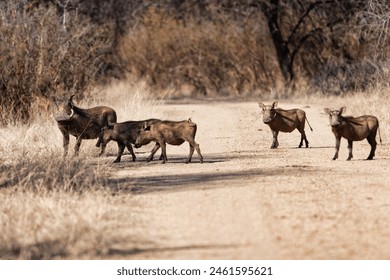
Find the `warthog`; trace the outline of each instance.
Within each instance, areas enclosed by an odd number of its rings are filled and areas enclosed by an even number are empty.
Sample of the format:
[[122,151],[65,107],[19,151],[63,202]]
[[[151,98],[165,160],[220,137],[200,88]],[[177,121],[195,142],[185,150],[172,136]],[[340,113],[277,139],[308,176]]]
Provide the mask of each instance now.
[[161,146],[163,158],[163,163],[167,162],[166,147],[166,143],[173,145],[180,145],[185,141],[189,142],[190,150],[188,160],[187,158],[186,163],[190,162],[195,148],[200,158],[200,163],[203,163],[203,157],[200,150],[199,145],[194,141],[197,129],[197,125],[189,119],[187,120],[177,122],[173,121],[162,121],[152,125],[147,125],[145,122],[135,142],[135,147],[138,148],[151,142],[152,141],[156,142],[156,144],[147,160],[148,162],[152,160],[155,153]]
[[336,145],[335,147],[336,151],[333,160],[337,160],[338,156],[341,138],[342,136],[348,140],[348,145],[349,155],[347,160],[351,160],[353,156],[352,151],[353,145],[353,141],[360,141],[366,138],[371,146],[371,150],[367,160],[372,160],[375,155],[376,146],[377,146],[376,138],[377,130],[379,131],[379,139],[382,144],[382,140],[380,135],[379,124],[379,120],[374,116],[368,115],[358,116],[360,117],[342,116],[345,111],[346,107],[343,107],[338,110],[332,110],[328,108],[324,108],[325,113],[329,115],[329,119],[333,134],[335,135],[336,141]]
[[[69,143],[69,135],[72,135],[76,137],[76,142],[74,150],[76,156],[78,154],[82,139],[94,139],[99,137],[102,128],[112,123],[116,123],[117,118],[116,113],[112,108],[104,106],[100,106],[87,109],[83,109],[78,107],[73,104],[73,99],[74,95],[72,95],[66,100],[61,102],[54,98],[57,110],[54,114],[54,117],[57,122],[59,128],[63,135],[64,156],[67,155]],[[100,138],[95,146],[100,147]]]
[[260,102],[258,104],[262,111],[263,117],[263,123],[268,124],[271,129],[273,136],[273,140],[272,144],[270,148],[273,149],[278,147],[279,145],[277,138],[279,131],[284,132],[288,132],[290,133],[296,129],[301,133],[301,139],[298,147],[301,148],[304,140],[307,149],[309,143],[306,137],[305,130],[305,119],[308,124],[311,130],[313,130],[309,123],[307,119],[306,114],[303,110],[298,109],[284,110],[280,108],[276,108],[278,101],[274,101],[271,105],[266,105]]
[[101,154],[103,154],[105,150],[106,144],[112,140],[117,141],[118,148],[118,152],[117,157],[113,162],[121,162],[121,157],[126,146],[132,156],[132,160],[135,161],[136,157],[133,151],[131,144],[134,144],[139,132],[145,123],[148,127],[149,126],[156,123],[162,121],[158,119],[150,119],[142,121],[130,121],[119,123],[109,125],[103,128],[100,137],[102,147]]

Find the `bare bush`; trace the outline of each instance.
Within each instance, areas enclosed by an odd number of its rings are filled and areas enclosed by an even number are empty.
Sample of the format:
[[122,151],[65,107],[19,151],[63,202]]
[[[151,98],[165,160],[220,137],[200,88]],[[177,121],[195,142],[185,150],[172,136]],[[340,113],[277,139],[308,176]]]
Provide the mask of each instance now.
[[361,34],[365,41],[366,40],[372,42],[375,47],[374,52],[371,51],[372,55],[380,58],[384,57],[388,54],[389,50],[388,44],[390,39],[390,7],[388,1],[384,0],[370,0],[366,2],[365,8],[357,15],[358,19],[358,23],[357,27]]
[[224,12],[213,14],[216,18],[199,22],[198,19],[186,18],[185,23],[163,9],[150,8],[144,16],[141,24],[131,28],[123,40],[120,49],[120,55],[130,74],[136,77],[148,79],[149,84],[159,89],[173,88],[178,96],[215,95],[239,95],[250,94],[260,89],[267,91],[269,87],[274,87],[278,80],[272,72],[276,65],[273,59],[273,51],[267,42],[268,36],[267,31],[258,23],[262,21],[261,15],[253,14],[244,19],[237,21]]
[[330,58],[324,68],[313,77],[312,81],[316,89],[318,89],[324,94],[341,95],[348,92],[367,91],[375,87],[380,84],[384,84],[386,81],[390,81],[390,77],[387,70],[388,69],[386,64],[369,60],[364,60],[359,63],[349,64],[341,64],[339,60]]
[[55,4],[40,5],[34,6],[28,1],[17,2],[9,0],[0,2],[0,28],[3,38],[0,48],[0,113],[0,124],[29,121],[31,113],[29,108],[37,96],[46,98],[53,94],[59,94],[63,92],[74,93],[81,96],[92,88],[98,78],[110,52],[110,46],[107,42],[110,38],[109,28],[93,25],[85,18],[74,12],[64,15],[58,14]]

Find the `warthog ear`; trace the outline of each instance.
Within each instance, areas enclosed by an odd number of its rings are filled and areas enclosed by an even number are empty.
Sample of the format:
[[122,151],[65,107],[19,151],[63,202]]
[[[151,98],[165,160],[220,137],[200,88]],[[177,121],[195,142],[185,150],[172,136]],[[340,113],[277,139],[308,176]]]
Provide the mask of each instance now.
[[142,126],[142,131],[149,131],[150,130],[150,126],[148,126],[147,122],[144,122]]
[[344,113],[345,113],[346,109],[345,105],[344,107],[341,107],[340,110],[340,115]]
[[328,108],[324,108],[324,112],[327,114],[330,114],[331,110]]
[[108,129],[113,129],[114,126],[112,125],[107,125],[101,128],[101,132],[102,132]]
[[68,101],[67,101],[70,106],[73,102],[73,99],[75,95],[73,93],[68,99]]
[[274,101],[272,104],[272,109],[276,108],[278,104],[278,101]]
[[259,107],[263,110],[264,110],[265,106],[266,105],[261,102],[258,102]]

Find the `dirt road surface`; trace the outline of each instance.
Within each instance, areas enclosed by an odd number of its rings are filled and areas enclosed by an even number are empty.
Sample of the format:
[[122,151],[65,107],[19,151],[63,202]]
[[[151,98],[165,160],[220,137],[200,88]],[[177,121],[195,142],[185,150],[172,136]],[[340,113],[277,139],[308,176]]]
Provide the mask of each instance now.
[[[188,144],[167,147],[169,162],[164,165],[158,160],[145,163],[152,145],[136,149],[137,161],[132,163],[129,154],[124,155],[121,163],[113,165],[108,174],[122,192],[132,192],[129,207],[135,224],[131,230],[135,242],[119,244],[111,251],[113,258],[158,259],[390,259],[390,253],[390,167],[390,146],[384,138],[384,145],[378,145],[375,161],[366,161],[370,148],[368,141],[354,142],[354,159],[347,162],[347,141],[343,138],[338,161],[332,161],[335,140],[328,123],[328,119],[319,105],[278,103],[283,108],[304,108],[313,129],[312,133],[306,125],[306,132],[311,147],[298,149],[300,133],[279,133],[279,148],[270,150],[272,137],[269,127],[262,123],[259,109],[256,102],[194,102],[190,104],[167,104],[161,107],[159,116],[149,116],[175,120],[191,119],[199,125],[196,140],[200,145],[205,162],[201,165],[195,151],[192,164],[184,164],[189,151]],[[115,158],[113,154],[104,160],[109,161]],[[117,145],[110,144],[114,153]]]

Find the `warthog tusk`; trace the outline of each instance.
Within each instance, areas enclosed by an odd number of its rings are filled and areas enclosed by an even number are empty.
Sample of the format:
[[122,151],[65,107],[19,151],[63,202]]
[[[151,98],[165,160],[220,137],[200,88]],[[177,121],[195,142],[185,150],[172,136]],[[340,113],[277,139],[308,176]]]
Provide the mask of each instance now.
[[75,110],[71,109],[71,113],[69,117],[70,120],[74,115],[74,111]]

